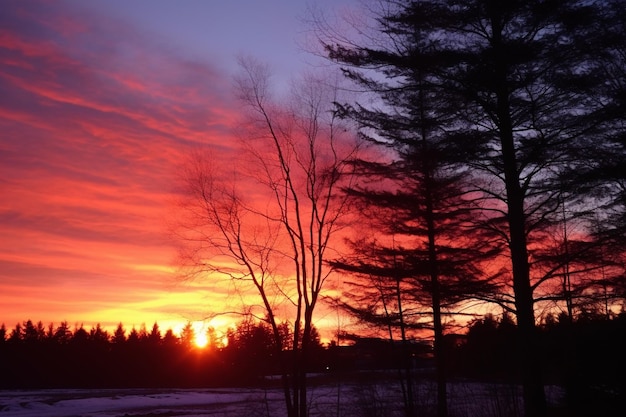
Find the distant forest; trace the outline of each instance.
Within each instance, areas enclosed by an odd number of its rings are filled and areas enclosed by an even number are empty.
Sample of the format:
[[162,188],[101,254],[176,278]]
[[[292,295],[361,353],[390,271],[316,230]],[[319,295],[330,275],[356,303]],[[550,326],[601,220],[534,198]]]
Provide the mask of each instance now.
[[[283,358],[275,356],[270,326],[262,322],[243,321],[227,334],[228,344],[214,344],[200,349],[193,344],[193,329],[188,324],[178,337],[170,330],[162,334],[156,322],[149,331],[144,327],[126,332],[122,324],[111,334],[98,325],[88,330],[81,326],[71,329],[67,322],[47,326],[27,320],[8,332],[5,326],[0,327],[0,389],[50,388],[129,388],[142,387],[185,388],[258,385],[272,380],[264,377],[280,373],[279,361],[289,359],[290,349],[283,350]],[[548,382],[564,386],[571,397],[583,402],[592,395],[611,395],[616,398],[603,398],[604,402],[623,398],[626,369],[626,348],[623,336],[626,332],[626,314],[610,317],[590,312],[572,322],[564,315],[557,317],[549,316],[540,327],[539,347],[541,364]],[[445,361],[448,377],[487,381],[519,383],[520,370],[515,359],[519,345],[517,327],[511,316],[506,314],[501,317],[487,315],[472,322],[466,334],[450,334],[446,336]],[[412,371],[417,379],[433,378],[432,344],[428,342],[414,342],[408,345],[388,340],[344,335],[352,343],[340,346],[335,341],[324,347],[315,337],[315,352],[307,365],[308,372],[327,378],[363,375],[363,371],[379,371],[400,369],[410,357]],[[389,371],[388,375],[391,379],[395,373]]]

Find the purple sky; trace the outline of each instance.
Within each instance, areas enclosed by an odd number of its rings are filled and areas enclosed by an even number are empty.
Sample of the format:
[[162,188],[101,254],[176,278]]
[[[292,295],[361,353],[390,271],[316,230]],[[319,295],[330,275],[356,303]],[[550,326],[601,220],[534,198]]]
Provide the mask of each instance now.
[[[317,60],[303,51],[306,27],[300,19],[307,11],[306,1],[266,1],[60,0],[3,0],[0,6],[0,204],[0,321],[10,329],[23,320],[78,323],[113,327],[120,321],[129,326],[158,322],[164,327],[181,328],[187,320],[195,320],[209,306],[225,302],[227,289],[207,286],[177,284],[174,274],[175,251],[167,234],[167,222],[173,208],[174,183],[181,158],[197,145],[208,146],[228,157],[238,113],[231,89],[238,54],[255,56],[275,69],[276,80],[285,88],[287,78],[309,68],[305,62]],[[319,0],[313,6],[333,11],[357,0]]]
[[310,26],[305,22],[309,18],[309,10],[319,10],[328,15],[340,14],[354,6],[358,0],[186,0],[179,1],[167,0],[116,0],[98,1],[64,0],[68,4],[110,17],[142,32],[162,47],[175,50],[182,58],[209,63],[218,70],[230,73],[237,70],[236,58],[237,54],[252,55],[269,64],[278,79],[288,79],[310,65],[323,62],[308,52],[310,41]]

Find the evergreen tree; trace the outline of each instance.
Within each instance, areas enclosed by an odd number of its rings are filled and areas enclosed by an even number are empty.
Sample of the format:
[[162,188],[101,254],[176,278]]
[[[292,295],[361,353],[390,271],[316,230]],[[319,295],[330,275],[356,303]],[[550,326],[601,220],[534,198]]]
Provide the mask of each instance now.
[[21,323],[17,323],[15,327],[12,329],[10,335],[9,333],[8,341],[14,343],[22,341],[23,331]]
[[95,327],[90,330],[89,335],[89,340],[95,343],[101,344],[108,343],[109,341],[109,336],[108,332],[101,327],[100,323],[97,323]]
[[54,323],[52,322],[50,322],[47,328],[45,338],[49,341],[54,341],[54,336],[55,332]]
[[155,322],[153,325],[151,330],[148,336],[148,340],[151,344],[156,345],[157,345],[161,342],[162,338],[161,337],[161,333],[158,324]]
[[54,333],[54,341],[59,344],[66,344],[70,342],[72,338],[72,332],[69,325],[67,321],[63,321],[56,329]]
[[126,340],[125,330],[122,323],[120,322],[116,328],[113,335],[111,340],[114,344],[119,345],[123,344]]
[[163,345],[167,347],[172,347],[178,344],[178,338],[174,333],[172,329],[168,329],[164,335],[162,341]]
[[72,338],[72,343],[77,344],[83,345],[84,347],[89,340],[89,333],[85,329],[83,324],[82,324],[78,327],[77,327],[73,333]]
[[45,329],[41,321],[40,321],[35,325],[31,320],[27,320],[24,324],[22,336],[22,340],[29,343],[35,343],[44,339],[45,337]]
[[[481,262],[491,261],[498,251],[485,236],[470,227],[472,211],[470,201],[464,198],[463,173],[455,170],[450,158],[458,158],[458,150],[444,149],[439,136],[426,134],[426,129],[417,127],[427,123],[434,129],[437,125],[427,120],[413,120],[409,122],[395,113],[385,120],[386,130],[378,129],[397,150],[398,159],[388,164],[361,161],[362,182],[368,184],[386,183],[388,188],[354,188],[348,191],[366,206],[366,216],[374,219],[369,238],[361,238],[351,244],[355,254],[353,258],[335,262],[333,266],[358,274],[359,280],[351,284],[356,288],[339,304],[366,322],[388,328],[391,338],[397,329],[404,350],[403,381],[407,415],[415,414],[412,374],[410,367],[411,333],[427,328],[433,329],[435,361],[437,371],[439,416],[447,415],[447,402],[444,348],[444,315],[454,314],[454,306],[473,297],[484,298],[493,291],[493,283],[480,266]],[[392,134],[389,127],[394,124],[400,127]],[[364,111],[356,110],[355,115],[364,116]],[[362,237],[365,230],[362,226],[359,233]],[[414,129],[423,134],[412,135]]]
[[191,323],[192,322],[187,322],[181,331],[179,339],[181,345],[187,348],[192,348],[195,338],[195,331]]
[[127,336],[126,342],[130,345],[137,345],[140,341],[140,332],[135,329],[137,328],[133,327],[129,333],[128,338]]
[[149,341],[149,334],[146,327],[145,323],[142,323],[140,327],[140,329],[138,333],[138,337],[140,342],[144,343],[148,341]]
[[[447,99],[443,105],[435,104],[448,118],[438,123],[448,138],[462,138],[474,147],[464,164],[472,171],[475,190],[483,196],[483,225],[502,237],[510,252],[512,304],[507,307],[515,311],[520,334],[519,360],[523,376],[525,412],[528,416],[543,416],[547,410],[537,355],[534,304],[538,282],[531,267],[533,246],[539,245],[540,231],[556,221],[560,202],[564,200],[579,201],[580,179],[566,175],[574,165],[584,165],[589,156],[584,151],[601,138],[602,120],[599,116],[603,101],[596,92],[601,83],[596,74],[601,65],[598,57],[605,51],[606,39],[595,23],[611,12],[604,2],[571,1],[427,0],[423,1],[388,1],[377,21],[380,33],[385,39],[371,35],[376,40],[371,45],[345,42],[327,42],[329,57],[345,65],[344,72],[352,79],[384,100],[380,85],[400,90],[424,83]],[[400,97],[400,108],[419,110],[421,106],[406,95]],[[588,204],[576,206],[577,214],[589,208]],[[394,112],[394,103],[379,107]]]

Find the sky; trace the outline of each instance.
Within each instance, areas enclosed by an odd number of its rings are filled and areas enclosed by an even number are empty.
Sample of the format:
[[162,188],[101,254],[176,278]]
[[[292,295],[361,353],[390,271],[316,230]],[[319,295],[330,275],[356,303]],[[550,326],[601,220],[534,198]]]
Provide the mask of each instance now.
[[[169,229],[175,210],[177,176],[182,160],[198,146],[211,146],[227,159],[233,140],[232,132],[239,116],[231,88],[238,55],[251,55],[271,65],[279,91],[287,91],[289,78],[322,62],[307,51],[307,27],[302,20],[309,6],[339,14],[357,0],[318,0],[308,4],[303,0],[164,1],[160,0],[56,1],[4,0],[0,12],[0,321],[9,329],[26,320],[92,326],[99,322],[110,329],[120,321],[128,328],[156,322],[163,328],[180,329],[186,322],[199,320],[229,301],[229,288],[205,282],[181,282],[176,272],[176,252]],[[203,325],[220,326],[219,318]]]

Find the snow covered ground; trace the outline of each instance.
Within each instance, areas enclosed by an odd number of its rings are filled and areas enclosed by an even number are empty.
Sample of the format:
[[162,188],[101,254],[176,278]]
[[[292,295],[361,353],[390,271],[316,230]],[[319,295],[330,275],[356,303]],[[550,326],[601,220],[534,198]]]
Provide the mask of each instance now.
[[273,416],[282,406],[282,398],[279,392],[248,389],[165,390],[161,389],[95,390],[64,390],[0,391],[0,416],[33,417],[79,417],[111,417],[130,416],[137,417],[160,416],[166,417],[181,416],[188,417],[266,415],[266,402]]
[[6,391],[0,392],[0,416],[39,417],[50,416],[67,417],[78,416],[82,417],[155,416],[184,416],[188,417],[221,416],[242,416],[252,412],[267,400],[268,405],[274,408],[282,405],[281,398],[278,392],[265,392],[260,390],[224,389],[200,390],[156,390],[150,389],[140,390],[136,389],[124,390],[65,390]]
[[[277,389],[224,389],[164,389],[62,390],[0,391],[0,417],[206,417],[210,416],[237,417],[282,417],[286,415],[281,391]],[[353,417],[360,416],[393,417],[402,415],[399,392],[395,384],[351,383],[352,384],[327,385],[315,387],[310,389],[311,416],[322,417]],[[519,387],[508,385],[465,383],[454,383],[449,386],[451,415],[458,417],[481,416],[486,417],[517,416],[522,414]],[[415,401],[427,414],[434,406],[434,385],[422,383],[416,393]],[[559,401],[563,393],[559,388],[548,387],[548,396],[552,402]]]

